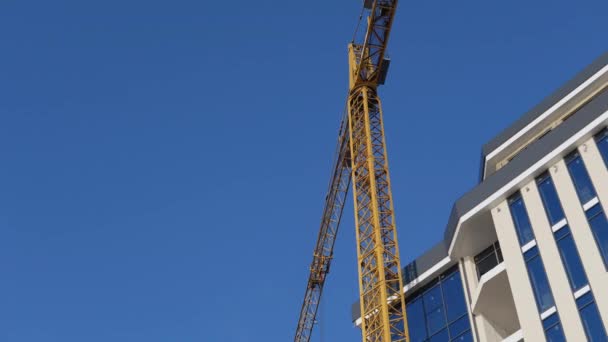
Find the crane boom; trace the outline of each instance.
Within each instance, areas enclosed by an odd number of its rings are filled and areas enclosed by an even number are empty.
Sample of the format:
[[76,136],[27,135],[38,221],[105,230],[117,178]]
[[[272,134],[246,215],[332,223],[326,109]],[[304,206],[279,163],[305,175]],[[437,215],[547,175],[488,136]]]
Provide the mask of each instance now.
[[330,268],[330,264],[333,256],[333,250],[350,183],[350,157],[346,121],[342,121],[335,156],[333,173],[329,186],[316,245],[314,251],[303,304],[301,310],[295,337],[295,342],[306,342],[310,340],[325,281]]
[[349,44],[349,93],[347,101],[347,114],[340,131],[338,142],[339,157],[336,162],[324,210],[321,227],[314,253],[306,292],[298,324],[295,341],[309,341],[321,295],[333,253],[333,248],[340,221],[348,186],[348,180],[352,183],[355,212],[362,338],[364,342],[371,341],[409,341],[398,244],[394,213],[381,105],[377,92],[378,85],[383,84],[388,65],[385,54],[398,0],[365,0],[365,7],[369,10],[366,33],[362,42]]

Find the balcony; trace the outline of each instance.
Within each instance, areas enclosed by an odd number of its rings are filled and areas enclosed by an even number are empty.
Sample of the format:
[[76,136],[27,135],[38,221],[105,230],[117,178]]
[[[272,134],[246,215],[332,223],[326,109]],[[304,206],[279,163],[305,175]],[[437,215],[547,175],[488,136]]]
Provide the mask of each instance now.
[[496,242],[481,252],[474,258],[476,266],[479,282],[475,290],[472,294],[472,310],[474,315],[484,317],[484,322],[483,327],[488,338],[494,341],[501,341],[513,335],[520,329],[519,323],[505,266],[499,244]]

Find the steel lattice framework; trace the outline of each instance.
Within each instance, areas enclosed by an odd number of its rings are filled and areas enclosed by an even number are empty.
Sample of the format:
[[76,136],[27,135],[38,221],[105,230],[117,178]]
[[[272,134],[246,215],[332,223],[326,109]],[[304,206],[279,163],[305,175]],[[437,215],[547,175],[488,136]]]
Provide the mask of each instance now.
[[359,88],[351,94],[349,101],[350,144],[352,153],[352,167],[353,193],[355,201],[355,215],[357,231],[360,301],[362,322],[361,327],[365,341],[406,341],[406,326],[403,288],[389,174],[383,125],[381,105],[374,89],[365,86]]
[[295,341],[302,342],[310,340],[324,285],[333,255],[333,250],[350,183],[350,156],[346,123],[343,121],[341,127],[335,155],[334,170],[329,186],[314,254],[310,268],[310,272],[305,295],[296,332]]
[[334,168],[322,217],[320,230],[315,248],[305,295],[295,336],[295,342],[309,342],[312,333],[320,300],[333,255],[333,249],[349,186],[352,182],[355,213],[360,298],[362,341],[409,341],[397,238],[380,99],[377,94],[377,87],[384,82],[388,65],[385,54],[389,36],[398,0],[365,0],[366,8],[370,10],[363,42],[349,44],[349,94],[347,102],[347,112],[340,129]]

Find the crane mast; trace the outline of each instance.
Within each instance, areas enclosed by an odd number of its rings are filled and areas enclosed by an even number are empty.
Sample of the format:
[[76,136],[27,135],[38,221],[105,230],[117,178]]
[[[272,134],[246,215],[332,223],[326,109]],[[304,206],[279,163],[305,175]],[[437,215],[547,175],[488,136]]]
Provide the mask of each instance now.
[[349,46],[349,93],[347,101],[347,114],[342,123],[338,140],[337,156],[321,222],[321,226],[313,257],[305,297],[297,327],[295,341],[300,342],[309,341],[331,259],[349,182],[352,183],[355,213],[362,339],[366,341],[409,341],[399,253],[392,198],[381,105],[377,92],[378,85],[383,84],[388,66],[385,54],[398,0],[366,0],[364,7],[369,10],[366,33],[362,42],[352,42]]

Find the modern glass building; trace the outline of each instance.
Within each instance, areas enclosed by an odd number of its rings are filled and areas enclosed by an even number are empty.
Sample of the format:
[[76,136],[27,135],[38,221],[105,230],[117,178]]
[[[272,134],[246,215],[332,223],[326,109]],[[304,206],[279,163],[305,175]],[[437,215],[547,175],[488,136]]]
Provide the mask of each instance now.
[[[606,53],[501,133],[482,147],[482,159],[479,184],[456,201],[448,221],[443,240],[403,268],[410,341],[415,342],[484,341],[581,341],[608,342],[608,202],[608,53]],[[353,306],[353,322],[360,325],[359,306],[357,302]]]

